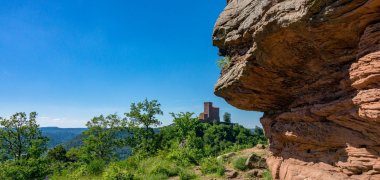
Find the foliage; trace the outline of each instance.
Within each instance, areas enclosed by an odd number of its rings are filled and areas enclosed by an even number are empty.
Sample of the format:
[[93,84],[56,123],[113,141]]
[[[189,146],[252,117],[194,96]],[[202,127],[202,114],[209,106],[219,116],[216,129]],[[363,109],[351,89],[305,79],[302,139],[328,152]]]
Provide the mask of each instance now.
[[152,127],[156,127],[162,123],[156,118],[156,115],[162,115],[163,113],[160,108],[162,104],[159,104],[157,100],[148,101],[146,98],[143,102],[136,103],[132,103],[130,108],[130,112],[125,114],[128,121],[128,130],[134,135],[129,139],[128,144],[136,151],[141,151],[147,154],[154,153],[156,150],[158,145],[156,140],[155,133]]
[[92,175],[98,175],[102,173],[104,168],[106,167],[106,162],[102,159],[96,159],[94,160],[93,160],[89,163],[87,167],[88,169],[88,173]]
[[223,118],[224,122],[229,124],[230,122],[231,124],[231,114],[227,112],[225,112],[223,116]]
[[15,161],[8,161],[4,163],[0,164],[0,179],[5,180],[17,180],[36,179],[43,179],[50,174],[50,170],[48,162],[45,160],[40,158],[38,159],[31,158],[29,159],[23,159]]
[[151,169],[149,173],[152,174],[164,174],[168,177],[172,177],[177,175],[179,174],[179,170],[178,167],[177,167],[171,163],[167,161],[160,161],[162,162],[158,162],[158,164],[154,165],[152,169]]
[[66,155],[67,151],[66,150],[63,146],[64,145],[59,145],[55,147],[54,148],[49,150],[47,156],[47,158],[54,161],[67,162],[68,160],[67,156]]
[[190,170],[185,169],[181,170],[179,175],[180,179],[181,180],[190,180],[197,179],[197,175],[192,171]]
[[76,148],[71,148],[68,152],[67,150],[66,156],[69,162],[75,162],[79,161],[80,157],[81,159],[81,154],[80,149]]
[[125,146],[125,137],[121,136],[122,132],[126,130],[125,126],[125,122],[121,119],[115,114],[112,114],[105,117],[102,115],[94,118],[86,124],[88,128],[84,133],[86,137],[83,143],[82,149],[84,157],[87,162],[94,160],[100,160],[109,161],[114,158],[116,158],[116,151],[121,148]]
[[215,158],[214,158],[210,157],[212,158],[207,158],[202,161],[201,166],[201,170],[203,174],[215,174],[221,176],[223,176],[225,171],[225,167],[223,166],[222,162],[219,161]]
[[264,132],[262,128],[256,126],[253,131],[254,141],[258,143],[256,144],[262,144],[266,145],[268,144],[268,140],[266,138],[264,134]]
[[32,158],[37,158],[43,154],[46,150],[46,145],[48,141],[47,137],[42,136],[38,126],[36,120],[37,113],[33,112],[29,114],[29,119],[25,113],[17,113],[11,116],[10,119],[5,119],[0,117],[0,140],[3,144],[0,148],[8,152],[11,157],[16,160]]
[[217,61],[217,64],[220,69],[223,69],[229,66],[231,62],[231,58],[228,56],[226,56],[222,58]]
[[[11,159],[11,157],[5,148],[0,148],[0,163],[5,161]],[[2,145],[0,141],[0,146],[2,146]]]
[[237,170],[244,171],[248,169],[249,168],[245,165],[247,158],[241,157],[237,157],[239,158],[234,159],[232,163],[234,168]]
[[125,168],[123,168],[119,165],[115,163],[112,163],[105,169],[102,176],[104,180],[133,180],[134,175],[129,173]]
[[161,122],[154,116],[158,115],[162,115],[163,113],[160,108],[161,104],[159,104],[157,100],[149,101],[146,98],[143,102],[135,103],[131,103],[131,108],[129,113],[125,113],[126,116],[132,120],[132,122],[136,123],[137,125],[141,125],[146,129],[150,128],[152,126],[157,126],[161,124]]
[[[66,149],[61,145],[55,147],[43,155],[45,144],[33,144],[35,138],[27,138],[22,141],[27,149],[22,154],[29,153],[34,155],[26,155],[19,159],[7,156],[11,150],[8,146],[3,146],[0,150],[0,179],[43,179],[47,176],[51,179],[104,179],[108,180],[151,179],[167,179],[171,177],[178,177],[185,180],[198,178],[194,171],[194,167],[200,165],[203,174],[223,176],[225,169],[223,163],[214,158],[219,154],[252,147],[258,143],[266,143],[263,130],[257,127],[253,130],[249,130],[237,124],[201,123],[191,112],[171,113],[174,124],[157,129],[152,128],[162,123],[155,117],[162,114],[158,101],[146,101],[132,104],[130,112],[125,114],[125,118],[119,117],[115,114],[95,117],[87,123],[88,129],[79,136],[78,147]],[[32,129],[37,133],[32,133],[28,130],[24,135],[35,134],[42,139],[35,121],[35,116],[32,116],[31,125],[22,125]],[[245,161],[243,157],[232,162],[235,169],[245,170]],[[131,148],[133,149],[133,154],[123,161],[119,155]],[[15,128],[0,128],[2,138],[8,131],[17,132]],[[12,119],[21,119],[18,116]]]
[[183,142],[186,138],[188,136],[194,131],[199,122],[200,121],[196,118],[193,118],[194,113],[186,112],[187,113],[182,112],[178,114],[171,113],[172,117],[174,118],[173,122],[174,122],[175,129],[177,130],[177,134],[180,142]]

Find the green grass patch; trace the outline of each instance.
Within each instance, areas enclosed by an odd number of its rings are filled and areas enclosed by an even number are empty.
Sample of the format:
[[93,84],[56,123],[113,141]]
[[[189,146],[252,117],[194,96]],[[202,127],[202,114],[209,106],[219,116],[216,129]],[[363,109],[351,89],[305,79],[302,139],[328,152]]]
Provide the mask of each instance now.
[[215,174],[221,176],[223,176],[225,172],[225,168],[222,162],[219,161],[218,162],[216,158],[207,158],[203,160],[201,164],[201,170],[203,174]]
[[186,169],[182,169],[179,174],[180,180],[190,180],[197,179],[197,175],[191,170]]
[[236,170],[245,171],[249,168],[245,165],[245,164],[247,160],[247,158],[243,157],[239,157],[235,159],[234,159],[232,163],[233,166]]
[[263,180],[272,180],[273,179],[272,174],[270,170],[265,170],[263,174]]

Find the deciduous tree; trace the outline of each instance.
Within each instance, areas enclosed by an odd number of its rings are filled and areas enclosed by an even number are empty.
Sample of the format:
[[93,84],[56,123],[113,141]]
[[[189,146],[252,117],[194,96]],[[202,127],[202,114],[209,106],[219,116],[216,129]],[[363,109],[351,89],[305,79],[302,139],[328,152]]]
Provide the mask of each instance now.
[[124,136],[126,132],[126,126],[125,121],[115,114],[112,114],[105,117],[102,115],[94,118],[87,123],[88,130],[85,131],[84,134],[85,139],[84,140],[82,149],[87,160],[101,159],[105,161],[108,161],[115,157],[118,149],[125,146],[125,138]]
[[156,115],[162,115],[163,113],[161,109],[161,104],[156,100],[149,101],[146,99],[142,102],[136,103],[132,103],[130,108],[130,112],[125,113],[126,118],[128,121],[128,130],[133,133],[133,138],[129,141],[129,145],[130,145],[136,149],[142,150],[146,152],[150,152],[155,151],[157,141],[154,140],[155,136],[154,131],[152,127],[156,127],[162,124],[157,118]]
[[231,123],[231,114],[227,112],[225,112],[223,116],[223,119],[225,123]]
[[30,113],[29,117],[24,113],[20,112],[13,115],[8,119],[0,118],[0,142],[4,142],[2,148],[10,154],[14,160],[26,159],[31,158],[38,158],[46,151],[47,147],[46,147],[48,140],[46,137],[42,136],[39,126],[36,122],[37,113],[35,112]]

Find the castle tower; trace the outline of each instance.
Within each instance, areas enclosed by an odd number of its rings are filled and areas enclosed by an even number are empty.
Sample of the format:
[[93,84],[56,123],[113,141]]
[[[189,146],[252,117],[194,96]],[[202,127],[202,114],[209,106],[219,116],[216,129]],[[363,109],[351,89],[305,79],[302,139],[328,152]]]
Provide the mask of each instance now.
[[214,107],[212,102],[205,102],[204,105],[204,112],[200,114],[199,119],[204,122],[220,122],[219,109],[218,107]]

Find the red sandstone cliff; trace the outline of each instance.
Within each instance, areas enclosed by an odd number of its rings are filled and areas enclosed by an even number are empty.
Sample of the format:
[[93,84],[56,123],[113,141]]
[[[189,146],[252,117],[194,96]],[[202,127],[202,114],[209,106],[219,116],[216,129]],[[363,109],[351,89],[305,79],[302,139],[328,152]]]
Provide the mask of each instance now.
[[222,97],[232,105],[241,109],[266,112],[261,120],[267,136],[270,140],[270,150],[272,154],[267,161],[276,179],[380,179],[380,0],[231,0],[216,23],[213,35],[213,44],[219,47],[221,55],[231,57],[232,62],[224,70],[215,88],[215,94]]

